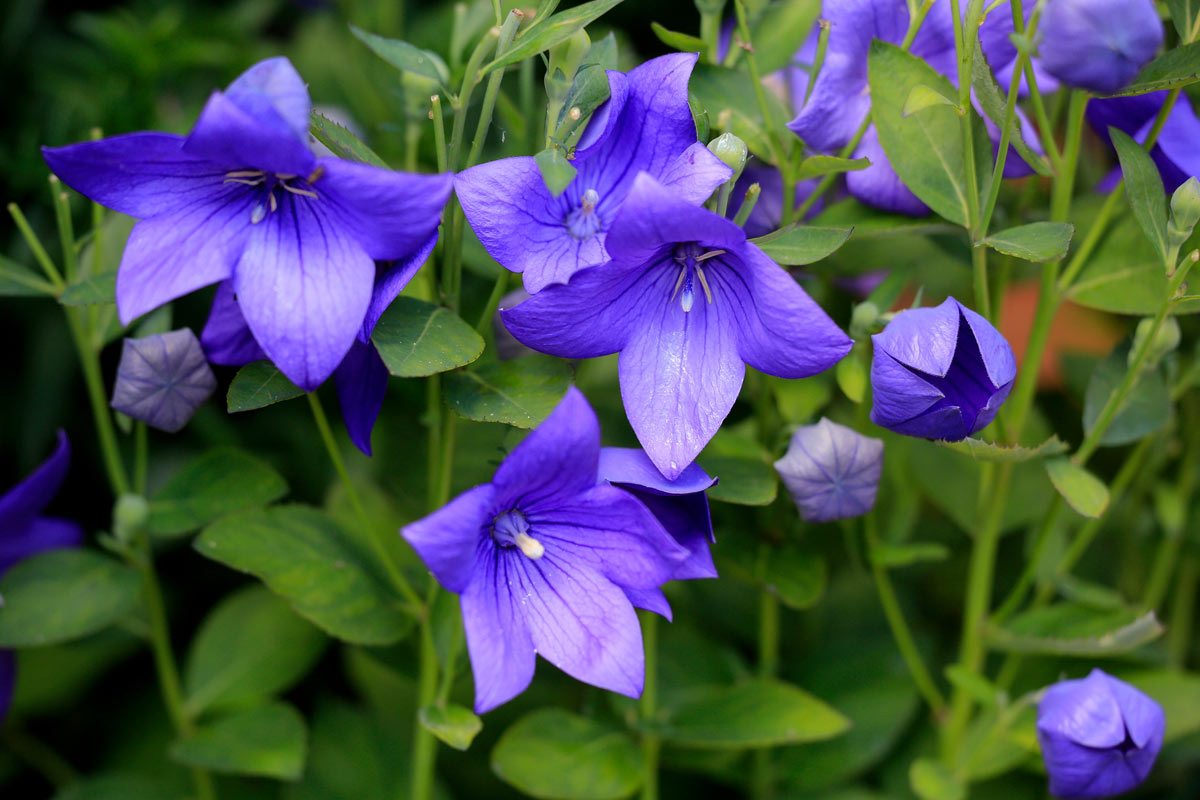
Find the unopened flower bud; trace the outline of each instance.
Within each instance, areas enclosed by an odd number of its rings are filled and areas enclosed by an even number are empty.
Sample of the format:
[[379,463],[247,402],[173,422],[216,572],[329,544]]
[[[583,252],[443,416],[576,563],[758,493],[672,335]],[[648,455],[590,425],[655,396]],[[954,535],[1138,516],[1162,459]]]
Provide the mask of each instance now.
[[1168,224],[1168,233],[1171,246],[1178,249],[1190,236],[1200,218],[1200,183],[1194,175],[1178,187],[1173,194],[1170,203],[1171,214]]
[[149,507],[145,498],[140,495],[128,493],[120,496],[116,502],[113,513],[113,532],[120,541],[127,543],[131,542],[144,527],[149,515]]
[[748,151],[745,142],[732,133],[727,132],[722,134],[708,143],[708,149],[724,163],[733,169],[733,173],[729,181],[731,185],[739,178],[747,159]]
[[[1149,344],[1149,349],[1147,353],[1147,367],[1151,368],[1159,363],[1162,359],[1178,348],[1181,337],[1181,332],[1179,324],[1175,317],[1167,317],[1163,321]],[[1135,331],[1134,339],[1127,358],[1128,365],[1132,367],[1136,355],[1144,345],[1154,328],[1154,319],[1148,317],[1140,320]]]
[[1070,86],[1087,89],[1100,93],[1111,93],[1128,83],[1146,63],[1155,56],[1164,39],[1163,27],[1153,0],[1053,0],[1045,4],[1038,39],[1038,48],[1042,66],[1050,74]]
[[161,430],[175,432],[182,428],[200,405],[206,401],[216,387],[216,381],[199,342],[191,330],[187,328],[138,339],[125,338],[111,403],[113,409]]
[[860,340],[876,332],[879,324],[880,310],[873,302],[866,301],[856,305],[853,310],[849,329],[851,337],[856,340]]
[[823,418],[816,424],[798,428],[792,436],[787,452],[774,466],[806,522],[823,522],[860,516],[868,512],[874,505],[882,468],[883,441],[864,436],[847,427]]
[[552,76],[559,69],[565,77],[569,86],[591,45],[589,37],[583,29],[579,29],[575,34],[556,46],[550,48],[546,76]]

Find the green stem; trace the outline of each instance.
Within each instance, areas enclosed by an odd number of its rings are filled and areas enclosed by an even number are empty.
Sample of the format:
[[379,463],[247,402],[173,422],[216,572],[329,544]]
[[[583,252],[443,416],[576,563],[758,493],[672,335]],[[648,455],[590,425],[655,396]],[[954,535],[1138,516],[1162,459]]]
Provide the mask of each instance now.
[[700,16],[700,38],[705,44],[704,59],[709,63],[717,63],[719,28],[719,15],[701,9]]
[[[739,35],[745,44],[745,58],[754,89],[756,101],[764,121],[775,162],[781,169],[785,167],[787,148],[779,135],[762,81],[751,39],[747,18],[744,0],[733,0]],[[784,203],[788,202],[785,194]]]
[[46,276],[58,293],[66,286],[61,274],[38,238],[34,233],[24,215],[16,203],[9,203],[7,208],[17,227]]
[[57,788],[63,788],[79,779],[77,772],[65,758],[52,748],[29,732],[14,719],[9,719],[0,730],[0,740],[8,747],[9,751],[38,772]]
[[1185,555],[1180,565],[1178,578],[1175,585],[1175,593],[1169,618],[1167,646],[1169,667],[1180,671],[1186,667],[1192,637],[1195,611],[1200,581],[1200,557],[1191,554]]
[[135,437],[135,444],[133,482],[135,494],[146,495],[148,459],[148,436],[147,425],[139,420],[135,425],[134,433]]
[[743,226],[749,217],[758,201],[761,193],[761,185],[757,183],[753,183],[747,190],[743,201],[734,219],[734,223],[740,227]]
[[1141,605],[1143,611],[1160,610],[1167,595],[1171,578],[1180,559],[1188,525],[1188,515],[1200,457],[1200,423],[1193,412],[1185,415],[1183,429],[1187,431],[1187,441],[1180,459],[1180,466],[1174,491],[1183,510],[1183,518],[1178,526],[1165,529],[1163,538],[1159,544],[1151,574],[1145,589]]
[[49,181],[60,239],[65,278],[69,284],[76,279],[78,271],[77,256],[75,248],[75,239],[71,214],[69,194],[61,189],[61,184],[56,175],[49,175]]
[[[780,634],[780,610],[778,597],[764,589],[759,592],[758,672],[761,678],[772,678],[777,675],[779,666]],[[752,777],[753,797],[757,800],[768,800],[774,796],[774,780],[771,748],[761,748],[754,751],[753,772]],[[767,556],[767,544],[760,544],[759,560],[761,564]]]
[[1051,534],[1063,506],[1061,494],[1055,493],[1044,515],[1035,537],[1031,553],[1026,560],[1024,568],[1017,582],[1009,594],[992,615],[993,624],[1000,624],[1009,618],[1020,606],[1036,578],[1051,538]]
[[[419,651],[416,714],[414,720],[410,796],[411,800],[431,800],[433,796],[434,772],[436,757],[436,740],[420,721],[420,709],[436,702],[438,683],[438,665],[431,624],[427,618],[419,628]],[[426,608],[432,608],[439,586],[432,580],[426,598]]]
[[[481,153],[492,118],[497,97],[505,70],[501,67],[492,71],[489,76],[473,142],[467,160],[466,167],[468,168],[476,163]],[[495,53],[498,59],[502,55],[514,37],[523,16],[521,11],[512,9],[499,32]]]
[[419,597],[394,560],[383,537],[382,529],[371,522],[356,488],[348,472],[329,423],[316,392],[309,392],[307,396],[312,415],[331,462],[340,479],[352,508],[364,532],[396,591],[408,604],[410,612],[420,617],[424,612],[424,608]]
[[63,307],[70,333],[75,344],[92,410],[94,423],[102,452],[106,470],[114,496],[118,497],[129,492],[129,484],[121,458],[101,374],[98,353],[93,347],[74,308]]
[[501,268],[488,298],[475,326],[476,332],[483,336],[491,325],[494,316],[507,286],[509,273],[505,269]]
[[639,716],[642,723],[641,739],[643,762],[643,784],[641,794],[642,800],[659,800],[659,757],[661,746],[661,738],[655,730],[657,710],[657,680],[658,618],[653,612],[641,612],[645,659],[645,675],[643,692],[639,702]]

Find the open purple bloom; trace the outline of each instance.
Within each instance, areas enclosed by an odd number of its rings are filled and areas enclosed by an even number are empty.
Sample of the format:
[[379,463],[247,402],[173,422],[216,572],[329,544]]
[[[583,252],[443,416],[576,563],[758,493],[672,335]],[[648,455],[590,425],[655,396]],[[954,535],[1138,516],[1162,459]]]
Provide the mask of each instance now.
[[485,248],[504,268],[523,274],[525,287],[532,294],[552,283],[564,283],[575,271],[606,261],[605,236],[639,171],[648,172],[690,203],[700,204],[733,173],[698,140],[689,104],[687,85],[697,55],[679,53],[652,59],[626,74],[609,70],[610,99],[595,112],[574,154],[575,178],[557,198],[546,187],[533,157],[508,158],[476,166],[455,176],[455,189],[468,220]]
[[[55,452],[24,480],[0,497],[0,575],[20,561],[43,551],[80,544],[83,537],[81,528],[74,522],[58,518],[42,516],[42,512],[58,491],[69,469],[71,453],[66,433],[59,430]],[[0,722],[4,718],[10,705],[15,684],[16,670],[15,654],[7,650],[0,650]]]
[[1044,4],[1038,35],[1039,56],[1042,68],[1065,84],[1102,93],[1114,92],[1129,82],[1145,64],[1151,60],[1165,40],[1162,23],[1153,0],[1049,0]]
[[166,432],[176,432],[184,426],[198,407],[204,403],[216,388],[216,380],[198,340],[190,329],[186,328],[138,339],[125,338],[110,406],[116,410]]
[[[676,566],[672,579],[680,580],[718,577],[710,550],[710,543],[715,541],[706,491],[718,482],[711,477],[697,464],[691,464],[674,480],[665,479],[641,448],[601,448],[599,463],[599,481],[620,487],[634,496],[648,508],[672,537],[689,552],[688,557]],[[659,589],[649,590],[625,590],[635,606],[656,612],[671,619],[670,607]]]
[[62,180],[95,201],[140,220],[129,238],[117,276],[117,307],[125,324],[162,304],[207,285],[231,279],[250,330],[270,359],[298,386],[311,391],[343,361],[368,313],[375,273],[373,260],[403,259],[425,244],[436,228],[453,180],[450,175],[410,175],[334,158],[317,158],[308,146],[309,97],[303,81],[286,58],[271,58],[248,69],[223,92],[213,93],[188,137],[154,132],[136,133],[42,150],[47,163]]
[[1157,702],[1133,686],[1094,668],[1086,678],[1062,681],[1048,688],[1039,703],[1036,731],[1049,781],[1049,792],[1056,797],[1072,800],[1109,797],[1126,792],[1142,783],[1150,772],[1163,743],[1165,720],[1163,709]]
[[607,237],[610,262],[575,274],[567,284],[551,286],[503,314],[505,323],[517,339],[537,350],[564,358],[589,358],[619,352],[619,382],[627,416],[650,460],[669,480],[679,477],[717,430],[737,399],[747,364],[767,374],[790,378],[809,377],[833,365],[849,351],[852,342],[789,275],[747,239],[744,231],[730,221],[692,204],[644,173],[639,175]]
[[898,433],[930,439],[961,440],[989,424],[1010,392],[1016,372],[1015,358],[1008,342],[987,320],[951,297],[937,307],[909,309],[898,313],[881,333],[873,335],[874,349],[871,373],[873,395],[872,422]]
[[793,434],[786,454],[774,464],[805,522],[823,522],[860,516],[867,513],[874,505],[882,468],[883,440],[864,436],[850,428],[823,418],[816,424],[799,427]]
[[[1200,121],[1187,95],[1180,94],[1167,118],[1150,154],[1158,168],[1168,195],[1191,176],[1200,176],[1200,149],[1196,144],[1200,139]],[[1164,90],[1135,96],[1114,98],[1094,98],[1088,104],[1086,115],[1091,126],[1102,136],[1107,138],[1109,126],[1123,131],[1140,143],[1145,141],[1168,93]],[[1099,188],[1104,191],[1110,191],[1121,178],[1119,167],[1102,181]]]
[[688,554],[636,497],[614,486],[597,483],[600,449],[600,425],[583,395],[572,386],[555,411],[502,461],[491,483],[470,489],[437,511],[401,530],[443,587],[461,595],[462,616],[476,687],[475,710],[481,714],[513,698],[531,683],[538,654],[576,679],[629,696],[639,696],[643,687],[644,659],[638,619],[626,591],[647,592],[670,580]]

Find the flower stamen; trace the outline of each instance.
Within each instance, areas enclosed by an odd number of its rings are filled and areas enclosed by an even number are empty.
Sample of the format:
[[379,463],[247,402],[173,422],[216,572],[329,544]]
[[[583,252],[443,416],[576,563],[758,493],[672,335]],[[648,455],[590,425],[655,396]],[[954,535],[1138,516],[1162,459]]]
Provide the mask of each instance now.
[[535,560],[540,558],[544,555],[545,549],[542,543],[529,534],[530,527],[528,522],[520,511],[511,510],[494,517],[491,533],[493,540],[502,547],[515,547],[524,555],[529,558]]

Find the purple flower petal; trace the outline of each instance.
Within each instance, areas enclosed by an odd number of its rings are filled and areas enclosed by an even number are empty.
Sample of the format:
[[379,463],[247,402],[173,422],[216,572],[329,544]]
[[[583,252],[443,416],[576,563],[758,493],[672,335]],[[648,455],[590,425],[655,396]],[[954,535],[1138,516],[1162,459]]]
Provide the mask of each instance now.
[[344,228],[351,232],[362,248],[372,258],[378,260],[403,260],[419,251],[437,231],[441,213],[453,185],[451,174],[415,174],[396,172],[343,160],[326,158],[318,162],[319,175],[312,183],[313,189],[333,206]]
[[[1200,175],[1200,149],[1195,145],[1200,139],[1200,122],[1187,95],[1180,93],[1161,130],[1154,149],[1161,158],[1155,158],[1163,175],[1166,191],[1171,193],[1190,176]],[[1154,122],[1152,118],[1143,124],[1135,138],[1140,142],[1145,141]],[[1174,175],[1164,168],[1164,160],[1174,167]]]
[[522,692],[531,682],[535,671],[536,651],[527,621],[534,611],[523,593],[523,568],[528,559],[515,550],[497,550],[491,557],[479,558],[479,572],[461,594],[461,607],[465,634],[475,685],[474,711],[482,714],[506,702]]
[[699,205],[705,202],[713,192],[732,177],[732,169],[711,152],[704,143],[695,142],[664,168],[659,178],[660,183],[675,192],[677,196],[692,204]]
[[687,551],[688,555],[676,564],[670,579],[677,580],[716,578],[718,574],[711,555],[710,544],[714,539],[707,496],[702,492],[684,495],[666,495],[622,484],[621,487],[638,499],[649,510],[671,537]]
[[200,338],[206,357],[211,363],[226,366],[240,366],[259,360],[266,360],[267,356],[254,338],[237,303],[232,280],[226,280],[218,285],[210,312]]
[[867,168],[847,173],[846,178],[847,190],[856,198],[869,205],[886,210],[913,216],[920,216],[928,213],[929,209],[899,178],[879,142],[876,128],[870,124],[854,154],[856,158],[868,158],[871,163]]
[[642,449],[636,448],[603,447],[600,452],[599,467],[599,478],[610,483],[636,487],[647,491],[665,495],[683,495],[703,492],[717,483],[717,479],[709,476],[699,464],[691,464],[673,480],[669,480],[660,473]]
[[344,422],[351,440],[365,455],[372,455],[370,439],[373,427],[378,417],[386,392],[389,374],[380,356],[372,344],[355,341],[334,373],[334,379]]
[[204,403],[216,388],[216,381],[199,342],[191,330],[187,328],[138,339],[125,338],[111,402],[115,410],[167,432],[176,432],[184,426],[198,407]]
[[518,578],[511,596],[523,598],[522,607],[535,651],[572,677],[596,686],[633,697],[641,696],[644,677],[644,658],[640,628],[636,614],[629,600],[620,588],[590,568],[557,557],[549,553],[536,560],[517,556],[513,573]]
[[46,163],[56,175],[75,190],[106,207],[137,218],[145,218],[186,209],[206,200],[220,189],[226,171],[201,158],[182,152],[183,136],[145,131],[53,148],[45,147],[41,150]]
[[822,418],[817,424],[799,427],[793,434],[786,454],[774,465],[805,521],[822,522],[859,516],[868,512],[874,505],[882,468],[883,444],[881,440],[863,436],[854,430]]
[[622,586],[622,590],[634,608],[646,610],[655,613],[669,621],[673,621],[672,609],[664,593],[659,589],[630,589]]
[[546,555],[574,568],[584,565],[623,587],[638,589],[653,589],[672,579],[679,564],[690,554],[672,538],[646,506],[632,495],[615,486],[599,485],[586,492],[569,499],[557,507],[530,510],[526,515],[533,536],[544,546]]
[[359,336],[360,341],[368,341],[380,317],[411,280],[428,259],[438,241],[436,230],[426,242],[411,254],[402,259],[377,266],[376,277],[371,299]]
[[9,531],[17,531],[29,525],[49,503],[60,488],[70,466],[71,454],[70,443],[64,430],[57,431],[57,442],[54,452],[27,477],[0,497],[0,533],[0,543],[5,540]]
[[300,388],[310,392],[336,369],[360,331],[370,301],[375,272],[374,262],[321,201],[287,195],[278,210],[251,228],[241,260],[237,263],[234,284],[241,310],[256,339],[273,363]]
[[0,574],[26,558],[47,550],[76,546],[83,542],[83,529],[74,521],[51,517],[37,517],[22,527],[4,530],[0,537]]
[[615,148],[628,148],[632,141],[638,145],[621,169],[630,180],[641,170],[656,176],[664,175],[676,157],[696,142],[695,123],[688,100],[688,84],[699,55],[693,53],[675,53],[648,60],[628,73],[629,96],[625,104],[618,128],[604,143]]
[[574,155],[576,160],[585,159],[593,150],[606,142],[617,128],[621,120],[621,114],[628,99],[630,90],[628,76],[616,70],[606,70],[606,75],[609,81],[609,98],[597,108],[589,119],[586,127],[576,146]]
[[[487,566],[493,559],[477,555],[485,544],[493,550],[487,530],[495,513],[496,495],[494,488],[490,484],[475,487],[460,495],[433,513],[404,527],[400,533],[413,547],[441,585],[449,591],[463,593],[465,619],[466,613],[465,602],[478,566]],[[494,593],[494,586],[486,590],[488,594]]]
[[497,506],[503,510],[518,509],[527,514],[558,507],[562,502],[586,491],[595,484],[600,445],[600,428],[595,414],[580,391],[572,385],[551,415],[527,436],[504,460],[495,473],[492,484],[496,488]]
[[195,204],[171,213],[145,219],[135,225],[127,242],[117,276],[116,297],[121,322],[125,324],[166,303],[200,288],[229,278],[242,252],[251,224],[252,209],[257,203],[253,190],[235,184],[225,184]]
[[287,58],[280,56],[261,61],[249,68],[231,83],[225,91],[225,96],[237,105],[252,114],[257,114],[260,110],[269,108],[287,122],[294,132],[304,141],[308,139],[311,104],[306,84]]
[[210,97],[195,125],[183,145],[183,150],[186,154],[204,159],[228,171],[250,169],[305,177],[311,173],[317,162],[307,143],[307,136],[298,135],[289,122],[269,103],[247,110],[226,94],[214,92]]
[[1130,81],[1144,65],[1152,59],[1163,43],[1164,36],[1163,25],[1152,0],[1056,0],[1046,5],[1038,31],[1038,51],[1043,68],[1067,85],[1105,93],[1116,91]]

